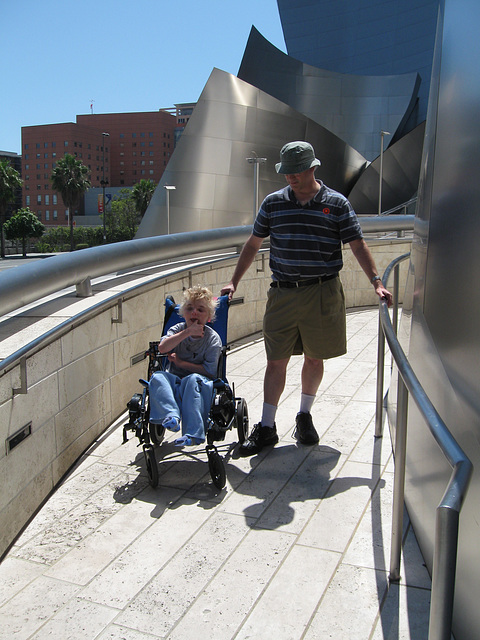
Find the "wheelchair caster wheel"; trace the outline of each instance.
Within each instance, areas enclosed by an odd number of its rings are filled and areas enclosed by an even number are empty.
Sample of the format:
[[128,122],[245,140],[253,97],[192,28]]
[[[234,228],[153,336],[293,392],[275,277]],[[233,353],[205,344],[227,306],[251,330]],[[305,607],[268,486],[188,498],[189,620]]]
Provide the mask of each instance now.
[[165,432],[165,428],[161,425],[157,424],[149,423],[149,433],[151,441],[155,445],[160,445],[163,440]]
[[220,490],[224,488],[226,483],[226,474],[222,457],[215,451],[208,451],[208,461],[210,473],[213,483],[216,487]]
[[158,468],[154,450],[152,446],[144,446],[144,452],[147,472],[150,484],[153,488],[157,487],[159,478],[158,473]]

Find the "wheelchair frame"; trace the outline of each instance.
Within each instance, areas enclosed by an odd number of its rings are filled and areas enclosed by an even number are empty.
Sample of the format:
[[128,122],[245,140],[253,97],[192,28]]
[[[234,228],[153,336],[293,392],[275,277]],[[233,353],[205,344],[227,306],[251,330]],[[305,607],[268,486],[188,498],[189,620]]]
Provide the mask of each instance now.
[[[225,376],[227,347],[224,343],[219,361],[219,377],[214,381],[214,393],[211,407],[205,428],[206,442],[205,450],[207,455],[209,469],[213,484],[220,490],[224,488],[226,481],[226,473],[223,459],[214,443],[224,440],[226,432],[235,427],[237,431],[239,442],[243,443],[248,437],[249,423],[247,403],[244,399],[235,397],[234,386],[230,386]],[[160,445],[164,439],[165,429],[162,425],[149,423],[149,384],[147,380],[139,379],[143,388],[141,393],[135,393],[127,404],[130,420],[123,426],[123,443],[128,441],[127,431],[133,431],[143,449],[148,477],[152,487],[157,487],[159,479],[158,465],[154,448]],[[147,377],[149,381],[154,372],[165,369],[165,357],[159,351],[160,341],[149,342],[149,348],[144,354],[144,358],[149,358]],[[166,312],[163,333],[178,319],[178,306],[170,295],[166,301]],[[220,333],[223,343],[226,341],[226,330]],[[229,305],[224,299],[223,304]],[[223,320],[226,322],[226,314]]]

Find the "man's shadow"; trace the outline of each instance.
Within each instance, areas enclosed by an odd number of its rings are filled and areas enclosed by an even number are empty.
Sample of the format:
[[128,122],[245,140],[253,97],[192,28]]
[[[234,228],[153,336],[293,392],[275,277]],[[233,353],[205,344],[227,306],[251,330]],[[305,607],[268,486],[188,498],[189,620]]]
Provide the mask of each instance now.
[[[276,446],[263,457],[263,453],[251,459],[252,469],[247,472],[233,466],[230,479],[236,492],[259,500],[243,509],[248,526],[255,527],[267,510],[271,511],[268,517],[268,528],[275,528],[286,525],[293,521],[295,515],[294,502],[317,501],[333,497],[354,487],[365,486],[373,493],[378,484],[378,478],[350,477],[332,477],[332,473],[339,463],[341,452],[329,446],[323,445],[308,448],[308,453],[305,446],[293,444],[284,446]],[[385,484],[382,479],[380,486]],[[256,459],[262,457],[261,462]]]

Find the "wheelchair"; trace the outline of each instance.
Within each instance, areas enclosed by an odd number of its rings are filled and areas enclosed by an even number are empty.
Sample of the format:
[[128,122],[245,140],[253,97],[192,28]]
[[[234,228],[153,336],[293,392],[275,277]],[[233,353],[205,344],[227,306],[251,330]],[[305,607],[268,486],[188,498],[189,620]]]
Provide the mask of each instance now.
[[[236,428],[239,442],[243,443],[248,437],[249,429],[248,409],[245,399],[236,397],[233,386],[228,383],[226,376],[227,332],[229,296],[221,296],[218,301],[215,319],[210,325],[219,334],[222,341],[222,352],[218,363],[217,377],[214,381],[214,394],[207,421],[205,425],[206,445],[205,449],[210,473],[213,484],[220,490],[225,487],[226,479],[224,461],[214,442],[223,442],[227,431]],[[160,341],[149,342],[149,348],[144,354],[144,359],[148,357],[147,380],[141,378],[139,381],[143,388],[140,393],[135,393],[127,404],[129,420],[123,427],[123,443],[128,441],[128,432],[132,430],[139,441],[138,446],[142,446],[150,485],[154,488],[158,486],[159,473],[155,450],[164,441],[165,427],[149,422],[149,380],[156,371],[165,369],[168,359],[159,352]],[[165,315],[162,335],[165,335],[169,328],[183,320],[179,314],[179,306],[171,296],[167,296],[165,303]]]

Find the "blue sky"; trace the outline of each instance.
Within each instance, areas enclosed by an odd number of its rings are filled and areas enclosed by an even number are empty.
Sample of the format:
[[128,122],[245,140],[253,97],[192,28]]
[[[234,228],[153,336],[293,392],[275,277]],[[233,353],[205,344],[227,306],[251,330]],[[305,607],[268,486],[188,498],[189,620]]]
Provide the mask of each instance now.
[[76,114],[90,113],[91,100],[95,113],[149,111],[197,100],[214,66],[236,76],[252,24],[275,46],[286,52],[276,0],[184,0],[180,2],[160,0],[37,0],[0,0],[0,18],[3,59],[1,73],[2,98],[0,102],[0,150],[21,153],[21,126],[75,121]]

